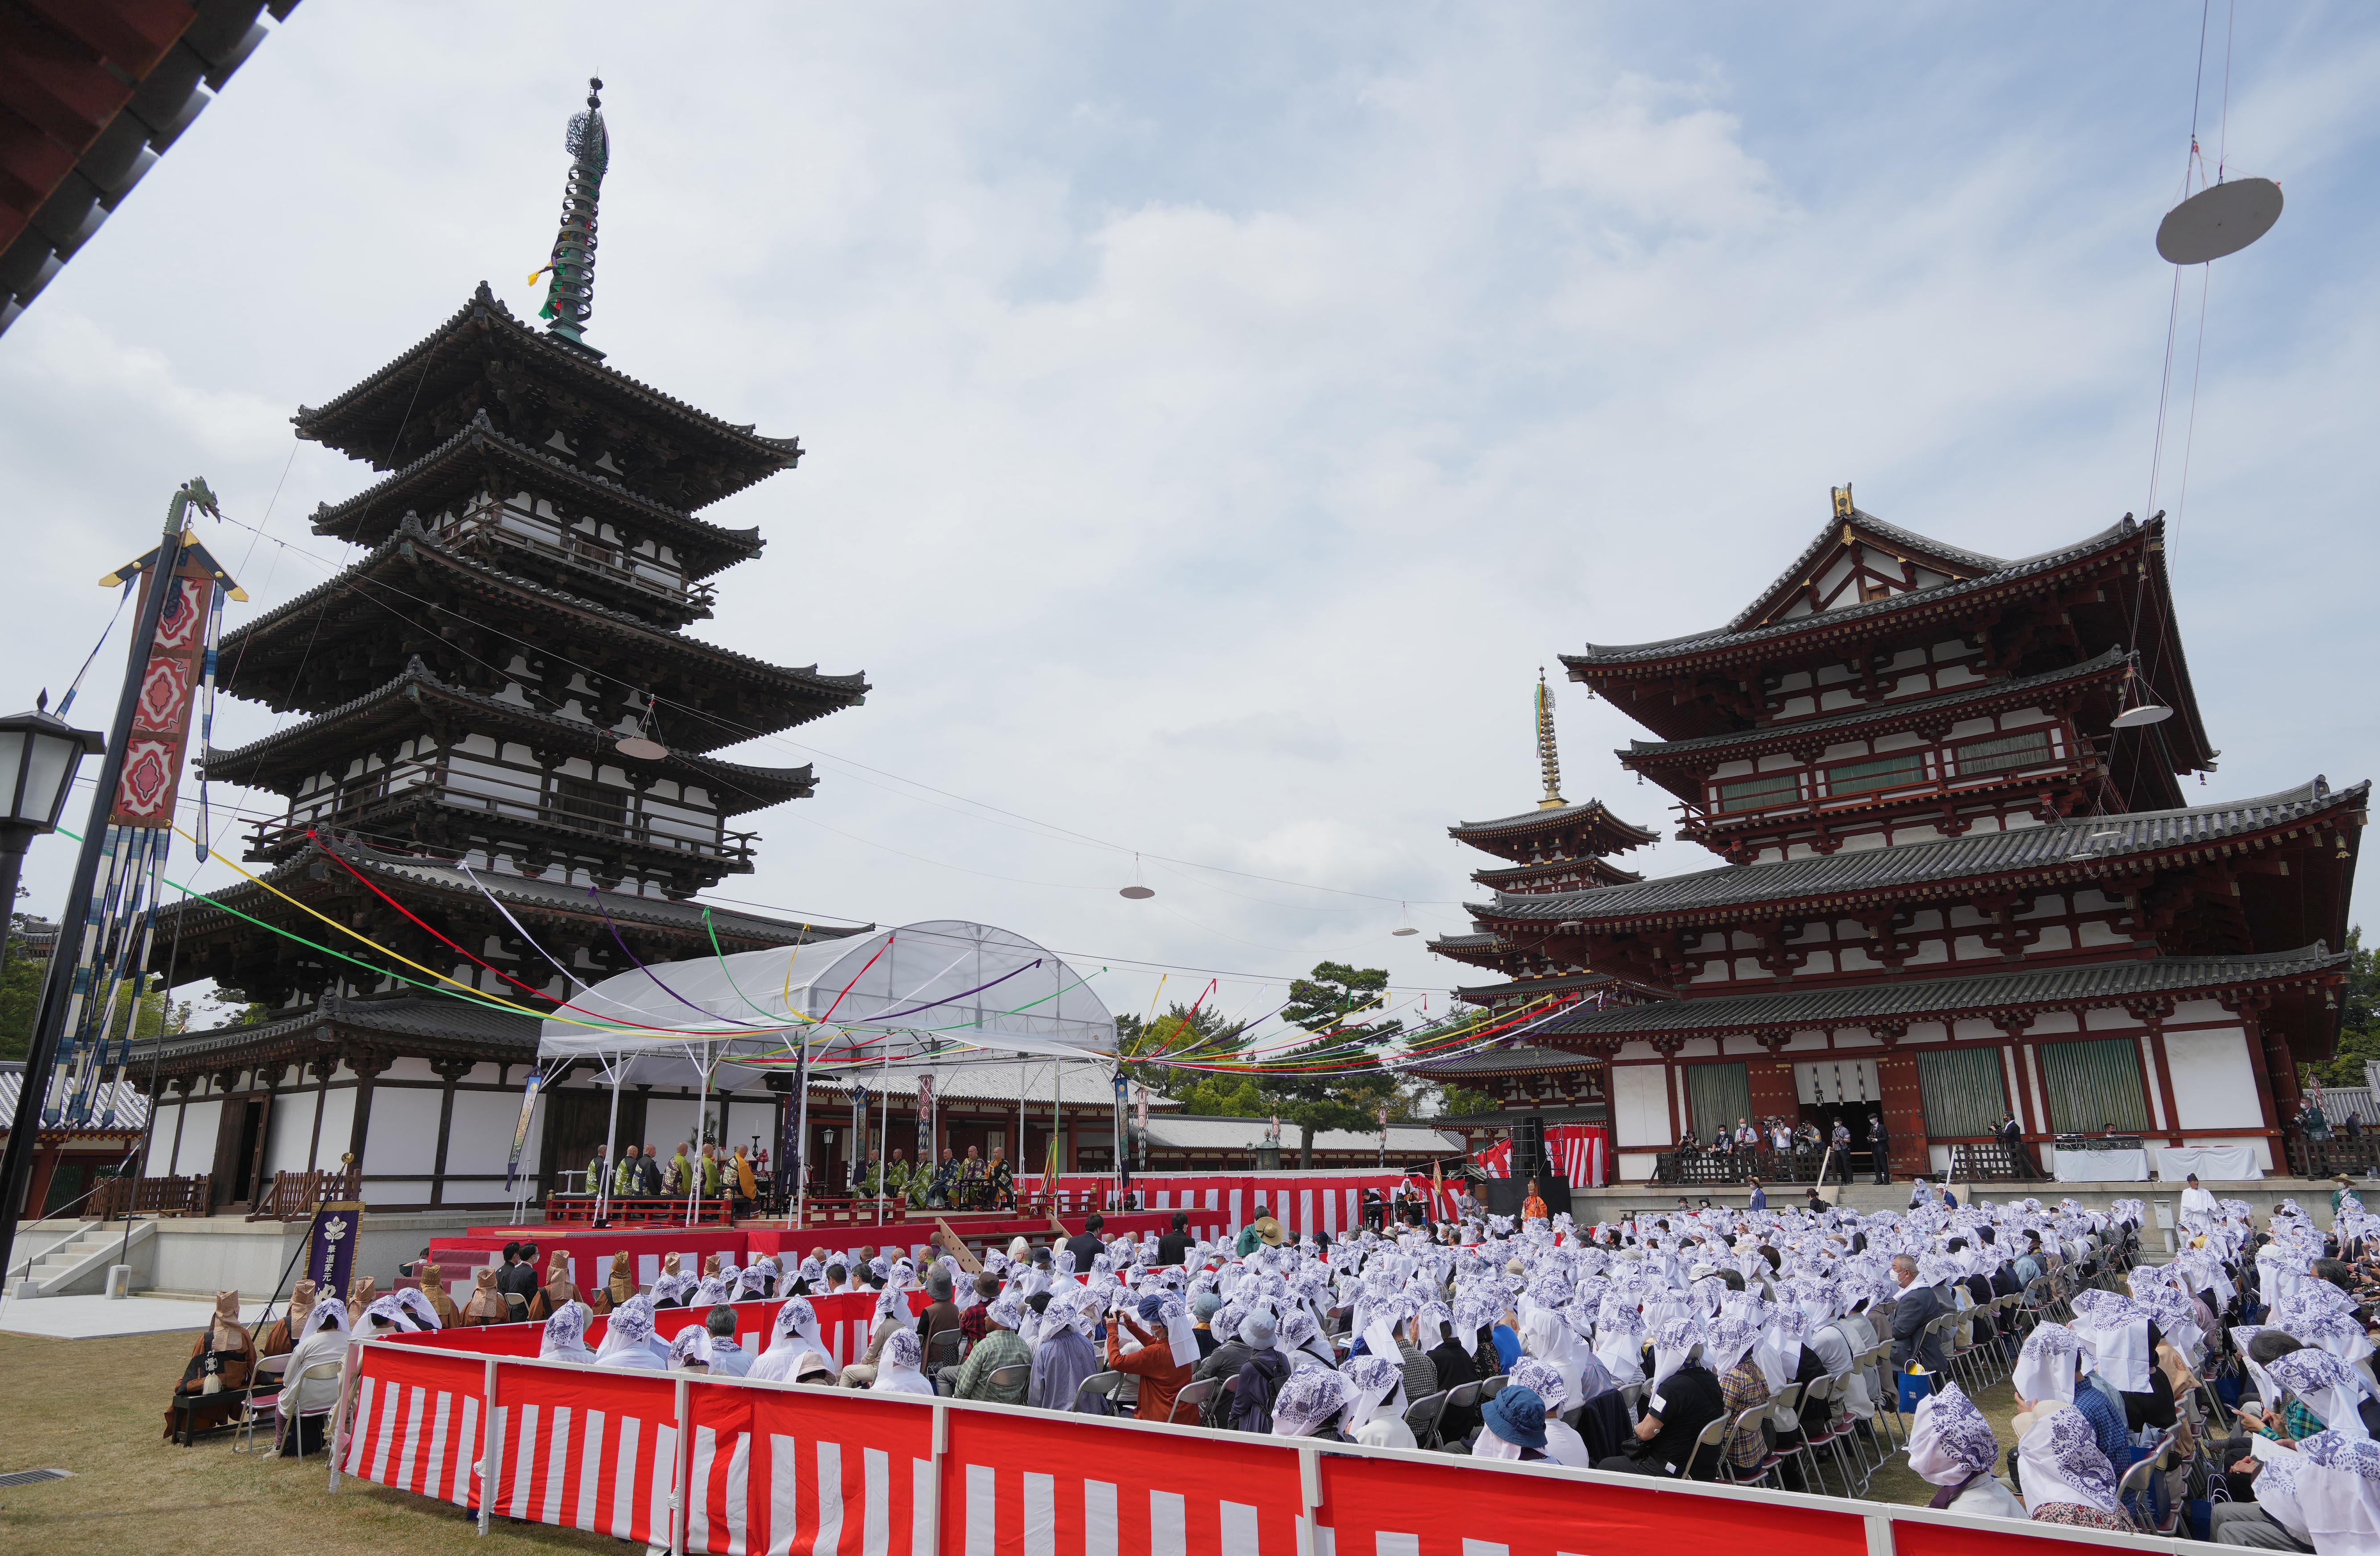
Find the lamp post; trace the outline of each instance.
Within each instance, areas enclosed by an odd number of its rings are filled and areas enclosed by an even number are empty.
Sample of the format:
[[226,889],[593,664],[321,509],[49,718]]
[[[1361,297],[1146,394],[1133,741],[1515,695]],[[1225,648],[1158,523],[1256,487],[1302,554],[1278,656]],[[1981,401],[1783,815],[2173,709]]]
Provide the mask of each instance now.
[[[103,749],[103,738],[95,732],[78,730],[47,712],[45,693],[33,711],[0,719],[0,911],[13,917],[23,857],[32,838],[55,831],[81,759]],[[0,932],[0,971],[6,966],[6,935]]]

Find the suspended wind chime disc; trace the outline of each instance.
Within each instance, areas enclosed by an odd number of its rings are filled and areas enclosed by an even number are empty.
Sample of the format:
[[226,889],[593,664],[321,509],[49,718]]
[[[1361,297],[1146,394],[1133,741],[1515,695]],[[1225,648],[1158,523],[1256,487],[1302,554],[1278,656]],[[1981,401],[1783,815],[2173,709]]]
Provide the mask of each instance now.
[[620,754],[632,759],[643,761],[655,761],[664,759],[669,754],[668,749],[661,743],[642,735],[625,737],[617,742],[616,749]]
[[2268,178],[2248,177],[2217,183],[2185,200],[2165,215],[2155,237],[2159,255],[2176,265],[2194,265],[2227,257],[2251,245],[2273,227],[2283,209],[2281,187]]
[[1119,895],[1126,899],[1140,900],[1153,898],[1156,894],[1153,889],[1142,885],[1136,884],[1119,888]]

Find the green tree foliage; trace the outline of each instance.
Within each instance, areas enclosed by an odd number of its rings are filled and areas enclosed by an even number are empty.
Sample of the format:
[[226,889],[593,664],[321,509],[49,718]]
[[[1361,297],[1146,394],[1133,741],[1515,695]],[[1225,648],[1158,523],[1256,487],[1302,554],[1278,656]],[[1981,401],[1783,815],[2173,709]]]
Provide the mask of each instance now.
[[1200,1104],[1236,1096],[1242,1079],[1164,1063],[1156,1055],[1192,1055],[1226,1063],[1240,1055],[1239,1027],[1203,1007],[1194,1010],[1176,1002],[1163,1015],[1148,1021],[1128,1015],[1119,1019],[1119,1049],[1125,1059],[1132,1062],[1131,1076],[1156,1094],[1184,1104],[1184,1112],[1258,1114],[1260,1107],[1238,1109]]
[[1447,1115],[1460,1116],[1496,1112],[1500,1106],[1500,1101],[1489,1093],[1446,1083],[1439,1088],[1439,1112]]
[[2327,1086],[2362,1087],[2367,1084],[2363,1067],[2367,1061],[2380,1062],[2380,949],[2362,947],[2359,928],[2350,928],[2347,946],[2351,954],[2347,983],[2340,997],[2340,1031],[2334,1058],[2324,1063],[2301,1067],[2305,1078]]
[[1282,1019],[1315,1035],[1315,1041],[1269,1058],[1275,1064],[1325,1063],[1354,1073],[1304,1075],[1287,1069],[1267,1072],[1258,1083],[1268,1109],[1300,1129],[1299,1167],[1311,1168],[1315,1134],[1326,1129],[1377,1131],[1379,1108],[1387,1106],[1391,1119],[1410,1113],[1410,1103],[1402,1081],[1378,1063],[1403,1028],[1398,1019],[1365,1021],[1358,1018],[1381,1004],[1387,989],[1387,971],[1327,961],[1317,964],[1310,978],[1294,981]]

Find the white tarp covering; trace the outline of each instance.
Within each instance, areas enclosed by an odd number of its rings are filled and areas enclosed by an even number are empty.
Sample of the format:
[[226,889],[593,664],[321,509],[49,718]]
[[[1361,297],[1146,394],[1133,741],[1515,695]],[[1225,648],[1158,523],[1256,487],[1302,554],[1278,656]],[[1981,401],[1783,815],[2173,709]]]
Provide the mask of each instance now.
[[[962,921],[926,921],[895,929],[799,947],[672,962],[604,979],[541,1025],[540,1058],[600,1058],[608,1082],[695,1085],[707,1069],[711,1091],[748,1088],[767,1070],[783,1071],[798,1046],[808,1046],[812,1066],[929,1067],[999,1054],[1105,1059],[1114,1052],[1114,1023],[1104,1003],[1062,959],[1009,930]],[[570,1019],[616,1020],[652,1030],[619,1032],[573,1024]]]

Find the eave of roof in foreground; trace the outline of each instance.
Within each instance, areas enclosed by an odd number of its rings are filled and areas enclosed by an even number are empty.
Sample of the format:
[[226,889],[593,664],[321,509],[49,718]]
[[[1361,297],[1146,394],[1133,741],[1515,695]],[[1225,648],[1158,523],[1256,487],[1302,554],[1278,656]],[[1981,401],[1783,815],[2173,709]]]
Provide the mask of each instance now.
[[1720,996],[1575,1011],[1534,1031],[1536,1038],[1616,1041],[1737,1035],[1783,1035],[1802,1031],[1884,1028],[1898,1032],[1913,1021],[1940,1021],[2046,1011],[2121,1007],[2189,995],[2334,983],[2342,980],[2351,953],[2317,943],[2296,950],[2242,957],[2169,957],[1998,971],[1928,979],[1884,979],[1854,985]]
[[2083,816],[2039,826],[1754,864],[1733,865],[1572,894],[1505,894],[1468,910],[1477,921],[1538,926],[1556,922],[1615,928],[1655,920],[1692,922],[1696,915],[1735,914],[1752,907],[1778,912],[1797,905],[1854,898],[1876,899],[1971,882],[2018,879],[2038,885],[2093,881],[2168,856],[2327,825],[2366,810],[2369,781],[2334,791],[2320,777],[2299,788],[2256,798],[2167,811]]

